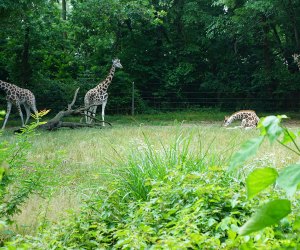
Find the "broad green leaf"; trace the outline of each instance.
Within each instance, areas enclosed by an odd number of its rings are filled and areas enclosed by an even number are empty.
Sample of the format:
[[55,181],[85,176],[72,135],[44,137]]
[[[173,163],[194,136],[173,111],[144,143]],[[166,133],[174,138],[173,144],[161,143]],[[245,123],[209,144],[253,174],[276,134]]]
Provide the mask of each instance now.
[[293,229],[296,230],[300,230],[300,216],[296,217],[296,218],[293,224]]
[[274,200],[267,203],[258,209],[258,211],[240,228],[239,233],[241,235],[247,235],[253,232],[259,231],[260,230],[266,227],[273,225],[277,223],[291,212],[291,204],[289,200],[281,199],[283,200],[277,199],[279,200]]
[[2,179],[3,175],[5,171],[3,167],[0,167],[0,182]]
[[277,181],[278,186],[284,189],[286,192],[288,196],[293,196],[297,189],[297,187],[300,182],[300,164],[294,164],[284,168],[279,174]]
[[4,119],[1,117],[5,115],[5,111],[1,110],[0,113],[0,121]]
[[278,175],[277,171],[273,168],[265,167],[267,168],[262,168],[256,169],[248,175],[247,180],[246,178],[246,183],[248,198],[249,199],[253,198],[254,196],[275,182]]
[[286,144],[293,141],[296,137],[296,136],[292,131],[285,129],[284,128],[283,134],[284,132],[282,142],[284,144]]
[[287,116],[285,115],[279,115],[277,116],[268,116],[261,119],[258,125],[258,128],[260,128],[261,134],[261,135],[266,136],[267,136],[270,141],[271,142],[272,142],[278,138],[281,134],[283,132],[283,128],[280,125],[280,123],[283,118],[287,118]]
[[239,151],[234,154],[231,160],[228,170],[230,172],[234,171],[235,169],[243,164],[243,162],[251,156],[254,155],[263,141],[264,137],[262,136],[259,137],[250,139],[244,143]]

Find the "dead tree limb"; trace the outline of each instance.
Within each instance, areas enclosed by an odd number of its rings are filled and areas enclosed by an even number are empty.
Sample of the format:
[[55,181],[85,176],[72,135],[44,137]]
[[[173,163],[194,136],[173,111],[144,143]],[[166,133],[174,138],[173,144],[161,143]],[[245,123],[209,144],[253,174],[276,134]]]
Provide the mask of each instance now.
[[68,106],[68,110],[72,110],[71,109],[75,102],[76,101],[78,92],[80,88],[77,88],[74,95],[73,100],[70,105],[69,103]]
[[[93,116],[84,113],[93,105],[86,107],[81,107],[74,109],[72,109],[72,107],[75,103],[79,89],[79,88],[75,90],[74,96],[72,102],[69,104],[67,110],[61,111],[57,113],[55,117],[49,120],[46,124],[42,124],[40,127],[41,129],[50,130],[55,130],[64,127],[72,128],[72,129],[76,128],[91,127],[102,127],[103,122],[111,126],[111,123],[104,121],[98,119]],[[79,116],[83,116],[86,115],[94,120],[95,122],[91,124],[84,123],[78,122],[65,122],[61,120],[66,117]]]

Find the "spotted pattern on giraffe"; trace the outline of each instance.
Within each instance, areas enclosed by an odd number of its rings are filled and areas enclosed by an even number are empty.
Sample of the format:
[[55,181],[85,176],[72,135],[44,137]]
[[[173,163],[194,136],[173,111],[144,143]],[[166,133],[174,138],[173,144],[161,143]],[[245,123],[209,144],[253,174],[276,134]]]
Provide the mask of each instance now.
[[100,105],[102,105],[102,116],[103,126],[105,126],[104,119],[105,113],[105,109],[107,102],[108,98],[108,94],[107,92],[108,88],[112,81],[115,71],[116,68],[124,68],[121,64],[119,59],[114,59],[112,62],[112,66],[108,75],[105,80],[101,82],[95,87],[89,90],[86,94],[84,100],[84,104],[86,108],[89,108],[85,112],[86,123],[90,124],[93,120],[93,117],[95,117],[97,108]]
[[[12,105],[15,105],[17,108],[22,122],[22,126],[26,125],[30,117],[31,113],[30,108],[37,116],[38,112],[36,106],[36,102],[34,94],[29,90],[27,89],[21,88],[16,85],[9,83],[0,80],[0,89],[1,89],[5,92],[6,96],[7,104],[7,110],[2,128],[3,130],[5,127],[10,114]],[[24,123],[24,121],[23,114],[21,109],[21,105],[23,105],[25,109],[26,113],[26,119]]]
[[240,127],[245,128],[255,128],[257,125],[259,121],[259,117],[256,115],[255,111],[251,110],[241,110],[239,111],[234,113],[230,116],[225,116],[224,123],[222,124],[226,127],[230,125],[233,121],[238,120],[242,120],[241,125]]

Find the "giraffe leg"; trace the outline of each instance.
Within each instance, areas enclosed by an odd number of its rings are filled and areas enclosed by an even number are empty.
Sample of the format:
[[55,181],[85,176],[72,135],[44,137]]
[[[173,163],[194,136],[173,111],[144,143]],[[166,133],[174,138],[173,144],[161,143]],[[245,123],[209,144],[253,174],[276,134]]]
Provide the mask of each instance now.
[[241,123],[241,127],[244,128],[247,126],[247,120],[245,119],[243,119]]
[[29,119],[31,114],[30,109],[30,107],[28,105],[24,104],[25,109],[26,113],[26,117],[25,124],[26,125]]
[[6,124],[11,111],[12,103],[11,102],[7,102],[7,111],[5,117],[5,119],[3,124],[2,129],[4,129]]
[[85,113],[86,122],[87,124],[91,124],[93,120],[92,116],[93,117],[95,117],[97,106],[94,106],[90,107],[87,111],[83,112]]
[[91,118],[90,117],[92,113],[92,107],[88,108],[85,112],[84,110],[86,122],[88,124],[92,123],[91,122]]
[[20,118],[21,116],[22,126],[24,126],[24,120],[23,115],[20,104],[18,102],[16,105],[19,112]]
[[89,117],[91,114],[91,107],[89,108],[85,111],[84,111],[86,123],[89,124],[90,124],[90,117]]
[[[93,106],[95,107],[92,107],[92,112],[91,114],[94,118],[96,116],[97,106]],[[95,122],[95,120],[91,118],[91,122],[90,122],[91,124],[94,120]]]
[[105,108],[107,103],[107,99],[103,101],[102,106],[102,121],[103,121],[102,125],[105,126],[104,120],[105,114]]
[[86,123],[88,124],[89,123],[88,116],[89,112],[88,111],[84,111]]

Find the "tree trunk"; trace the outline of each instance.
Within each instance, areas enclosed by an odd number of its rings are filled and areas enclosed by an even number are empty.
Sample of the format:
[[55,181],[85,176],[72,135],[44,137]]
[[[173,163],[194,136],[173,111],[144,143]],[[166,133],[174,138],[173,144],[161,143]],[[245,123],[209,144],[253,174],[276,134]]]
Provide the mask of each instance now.
[[289,9],[289,17],[291,21],[293,28],[293,30],[296,46],[298,52],[300,50],[299,41],[299,34],[297,26],[295,10],[291,0],[288,1]]
[[264,15],[261,17],[261,21],[263,33],[263,52],[265,65],[265,69],[267,73],[270,73],[271,69],[271,64],[272,66],[271,59],[271,54],[269,38],[268,39],[269,28],[267,24],[267,20],[265,16]]
[[273,64],[271,48],[270,47],[269,34],[270,30],[269,28],[268,21],[265,15],[262,15],[261,18],[261,22],[263,34],[263,47],[264,67],[267,80],[268,82],[269,80],[269,84],[267,88],[268,92],[269,95],[272,96],[277,86],[276,82],[273,76],[272,75],[272,64]]
[[[67,3],[66,1],[68,0],[62,0],[62,20],[65,21],[66,21],[67,17]],[[67,32],[65,31],[63,31],[63,38],[66,39],[67,37]]]
[[66,20],[66,15],[67,13],[66,8],[67,4],[66,6],[66,0],[62,0],[62,19],[65,20]]
[[31,71],[29,61],[30,40],[30,39],[29,35],[30,31],[29,27],[28,25],[25,29],[24,39],[23,48],[21,59],[21,79],[20,79],[23,86],[25,86],[29,83],[31,75]]

